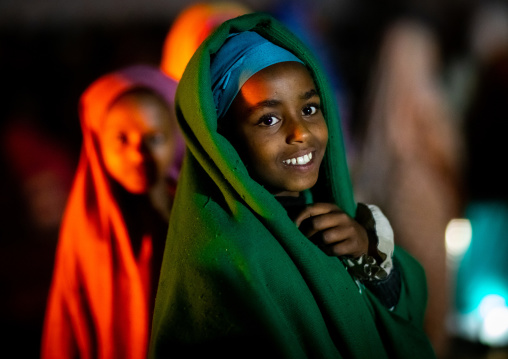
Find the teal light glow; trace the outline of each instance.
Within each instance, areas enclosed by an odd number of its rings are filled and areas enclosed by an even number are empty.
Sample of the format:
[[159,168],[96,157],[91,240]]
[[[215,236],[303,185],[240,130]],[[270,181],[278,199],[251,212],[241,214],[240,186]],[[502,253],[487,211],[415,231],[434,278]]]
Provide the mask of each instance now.
[[490,295],[485,297],[484,297],[480,304],[479,309],[482,320],[482,325],[479,334],[479,340],[487,345],[496,346],[503,346],[508,344],[508,309],[505,298],[497,295]]
[[508,222],[508,203],[500,202],[476,202],[469,204],[466,214],[471,224],[471,243],[459,261],[456,281],[455,304],[455,331],[469,339],[476,340],[491,346],[503,346],[508,345],[508,234],[505,227]]

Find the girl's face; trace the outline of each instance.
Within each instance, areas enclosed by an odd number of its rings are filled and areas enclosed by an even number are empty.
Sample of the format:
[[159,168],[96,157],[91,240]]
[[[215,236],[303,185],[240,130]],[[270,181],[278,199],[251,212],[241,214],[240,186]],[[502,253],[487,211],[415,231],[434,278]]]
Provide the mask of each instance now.
[[98,135],[104,163],[108,174],[129,192],[136,194],[146,193],[153,185],[164,178],[167,168],[173,161],[175,145],[172,126],[173,120],[171,111],[162,100],[152,93],[145,91],[135,91],[121,96],[110,108],[106,114],[100,131]]
[[328,139],[328,130],[320,106],[320,100],[314,82],[308,71],[302,64],[295,62],[283,62],[268,67],[256,73],[244,84],[221,123],[221,128],[240,154],[249,171],[250,175],[275,195],[290,195],[297,196],[300,192],[313,186],[318,178],[319,168],[324,155]]

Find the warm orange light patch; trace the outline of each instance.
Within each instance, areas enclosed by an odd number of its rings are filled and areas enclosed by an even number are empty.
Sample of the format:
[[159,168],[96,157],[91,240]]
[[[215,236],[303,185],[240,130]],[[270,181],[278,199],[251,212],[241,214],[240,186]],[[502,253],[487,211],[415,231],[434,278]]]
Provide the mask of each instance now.
[[198,3],[184,10],[174,22],[166,38],[163,50],[161,65],[161,69],[172,78],[179,81],[184,71],[187,64],[196,50],[205,38],[223,22],[227,20],[250,12],[251,11],[242,5],[232,2],[220,2],[212,4],[202,3]]

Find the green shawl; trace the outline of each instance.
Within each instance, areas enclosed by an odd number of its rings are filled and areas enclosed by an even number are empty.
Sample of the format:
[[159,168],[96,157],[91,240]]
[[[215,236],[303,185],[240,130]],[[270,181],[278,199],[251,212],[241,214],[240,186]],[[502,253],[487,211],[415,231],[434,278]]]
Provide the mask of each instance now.
[[320,201],[333,201],[353,217],[357,208],[353,197],[335,99],[324,74],[314,57],[297,38],[270,16],[262,14],[250,14],[226,22],[204,41],[190,61],[177,90],[176,101],[177,114],[189,151],[183,165],[171,218],[154,312],[150,353],[151,357],[199,356],[204,355],[241,358],[263,356],[293,358],[433,358],[434,354],[422,329],[426,295],[425,277],[421,266],[398,247],[393,258],[402,275],[402,294],[395,310],[389,311],[366,289],[355,282],[338,258],[327,256],[301,233],[275,198],[249,176],[246,168],[231,144],[217,132],[217,117],[211,91],[210,72],[210,56],[217,51],[230,33],[249,30],[257,32],[274,43],[291,51],[308,65],[320,93],[322,107],[329,129],[329,142],[318,182],[312,189],[313,199]]

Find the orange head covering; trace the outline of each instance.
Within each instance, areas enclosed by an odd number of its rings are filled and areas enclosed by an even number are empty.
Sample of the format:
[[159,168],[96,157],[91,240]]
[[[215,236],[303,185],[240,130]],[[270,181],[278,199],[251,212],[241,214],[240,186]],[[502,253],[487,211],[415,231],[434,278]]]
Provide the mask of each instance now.
[[250,12],[249,8],[234,2],[216,2],[214,3],[197,3],[185,9],[175,20],[166,37],[163,48],[161,66],[162,71],[175,80],[179,81],[189,60],[204,39],[223,22],[227,20]]

